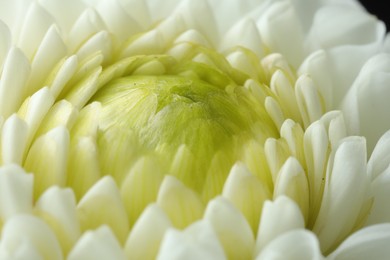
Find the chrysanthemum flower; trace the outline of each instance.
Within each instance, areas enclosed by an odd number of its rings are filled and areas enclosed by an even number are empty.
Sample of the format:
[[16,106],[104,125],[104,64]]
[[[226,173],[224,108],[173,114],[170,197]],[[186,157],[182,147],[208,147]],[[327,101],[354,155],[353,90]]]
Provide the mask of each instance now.
[[390,57],[386,53],[385,26],[354,1],[236,1],[74,0],[0,1],[0,114],[1,118],[0,181],[0,259],[320,259],[382,259],[390,254],[390,203],[390,156],[390,124],[387,99],[390,95]]

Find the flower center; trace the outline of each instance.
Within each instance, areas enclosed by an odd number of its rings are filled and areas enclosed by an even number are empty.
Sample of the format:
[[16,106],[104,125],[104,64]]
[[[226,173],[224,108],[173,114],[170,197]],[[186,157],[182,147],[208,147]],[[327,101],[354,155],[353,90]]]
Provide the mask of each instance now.
[[[152,70],[148,70],[144,75],[124,75],[105,84],[92,98],[90,102],[97,101],[101,103],[102,108],[99,119],[100,132],[98,138],[99,149],[103,157],[112,158],[111,162],[105,161],[110,165],[102,165],[102,169],[107,169],[106,174],[111,174],[121,183],[137,159],[147,155],[152,155],[157,158],[158,166],[167,174],[171,174],[177,177],[187,185],[200,193],[204,192],[204,187],[210,174],[215,174],[219,184],[213,184],[214,190],[208,195],[204,195],[207,199],[221,191],[224,182],[232,165],[240,159],[245,144],[254,139],[262,143],[266,138],[279,135],[262,104],[246,89],[238,84],[226,74],[210,66],[194,62],[181,63],[176,62],[164,69],[165,73],[159,75]],[[212,173],[210,169],[216,160],[225,165],[221,173]],[[123,165],[118,169],[114,169],[113,165]]]

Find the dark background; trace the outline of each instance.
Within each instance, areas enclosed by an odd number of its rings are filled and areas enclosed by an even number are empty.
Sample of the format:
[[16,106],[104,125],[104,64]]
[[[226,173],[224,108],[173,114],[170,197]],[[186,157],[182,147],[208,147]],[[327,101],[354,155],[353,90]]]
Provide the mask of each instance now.
[[388,6],[389,6],[390,2],[389,2],[385,0],[359,0],[367,10],[369,12],[372,14],[376,15],[379,19],[385,22],[386,24],[387,31],[389,31],[390,27],[390,7],[386,7],[386,1]]

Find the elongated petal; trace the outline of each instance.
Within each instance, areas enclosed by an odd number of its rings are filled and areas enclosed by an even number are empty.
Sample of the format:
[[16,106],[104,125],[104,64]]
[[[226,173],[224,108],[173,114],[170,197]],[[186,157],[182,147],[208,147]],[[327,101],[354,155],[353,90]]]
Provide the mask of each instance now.
[[225,259],[225,255],[211,224],[205,220],[204,221],[196,222],[183,231],[181,231],[174,229],[170,229],[166,232],[157,257],[158,260],[174,260],[185,259],[194,260],[198,259],[213,260]]
[[275,238],[280,235],[291,230],[304,228],[304,219],[297,204],[286,196],[279,196],[274,202],[268,201],[265,202],[264,205],[257,235],[256,246],[255,251],[255,255],[258,255],[261,250]]
[[204,218],[210,221],[223,247],[226,254],[229,259],[236,259],[241,258],[248,259],[252,258],[253,250],[255,242],[253,233],[247,221],[244,217],[229,201],[222,197],[217,197],[217,198],[208,203],[205,213]]
[[344,139],[332,157],[328,165],[328,170],[324,195],[319,215],[314,227],[314,232],[318,234],[322,250],[325,252],[336,245],[344,239],[353,229],[359,220],[359,214],[367,199],[368,177],[366,171],[366,157],[365,140],[360,137],[351,137]]
[[390,223],[383,223],[385,224],[376,225],[365,228],[353,234],[344,241],[329,257],[329,259],[346,260],[360,260],[372,258],[373,259],[386,259],[390,254],[390,247],[388,246],[390,242]]
[[23,169],[19,166],[15,165],[8,165],[0,167],[0,215],[3,220],[5,220],[14,215],[26,213],[31,213],[32,209],[33,193],[33,176],[30,174],[26,174]]
[[156,258],[161,242],[166,231],[172,226],[171,222],[168,217],[165,213],[160,207],[155,204],[150,204],[144,211],[138,219],[132,229],[126,242],[124,250],[128,259],[140,259],[151,260]]
[[[77,206],[78,215],[82,230],[85,231],[91,229],[97,228],[104,224],[110,227],[113,232],[121,243],[125,241],[129,227],[128,221],[125,209],[122,202],[119,191],[114,181],[111,176],[106,176],[100,180],[86,193]],[[100,210],[104,207],[104,211]]]
[[302,260],[319,260],[323,259],[319,248],[319,244],[317,239],[315,235],[309,231],[303,230],[296,230],[285,233],[279,236],[268,244],[261,253],[255,260],[268,259],[275,259]]
[[[33,253],[33,256],[39,254],[44,259],[62,260],[63,258],[62,252],[59,244],[54,234],[47,224],[38,218],[30,215],[18,215],[6,222],[2,229],[2,240],[0,244],[0,251],[7,251],[9,255],[20,257],[19,259],[25,259],[30,258],[28,254]],[[23,240],[23,244],[19,242]],[[28,250],[25,250],[27,246]]]
[[102,226],[96,230],[92,231],[88,231],[82,236],[69,254],[67,259],[72,260],[84,259],[87,260],[97,260],[112,259],[125,260],[126,258],[121,248],[119,243],[110,228],[106,226]]

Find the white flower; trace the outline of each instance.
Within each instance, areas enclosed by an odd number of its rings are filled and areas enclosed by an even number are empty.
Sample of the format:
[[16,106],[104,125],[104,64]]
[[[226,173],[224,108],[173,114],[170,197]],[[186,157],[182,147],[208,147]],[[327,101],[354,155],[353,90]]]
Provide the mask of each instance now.
[[0,231],[0,259],[324,259],[381,259],[390,254],[390,208],[387,200],[390,194],[390,139],[388,109],[390,59],[384,24],[369,14],[355,1],[317,0],[209,1],[103,0],[5,0],[0,2]]

